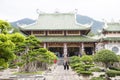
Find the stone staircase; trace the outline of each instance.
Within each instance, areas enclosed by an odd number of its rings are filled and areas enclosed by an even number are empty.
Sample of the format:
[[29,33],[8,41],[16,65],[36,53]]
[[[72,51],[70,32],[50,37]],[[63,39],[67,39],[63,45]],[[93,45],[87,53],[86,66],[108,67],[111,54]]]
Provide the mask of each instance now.
[[57,62],[57,65],[63,65],[64,59],[65,58],[59,58]]

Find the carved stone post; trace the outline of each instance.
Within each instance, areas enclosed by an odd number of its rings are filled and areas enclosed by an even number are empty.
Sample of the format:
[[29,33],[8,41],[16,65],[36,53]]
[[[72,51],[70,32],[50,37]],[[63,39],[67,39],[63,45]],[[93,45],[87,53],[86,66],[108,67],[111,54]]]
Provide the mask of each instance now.
[[44,44],[44,48],[47,48],[47,46],[45,42]]
[[64,43],[64,55],[67,55],[67,43]]
[[82,54],[81,52],[82,56],[84,53],[84,43],[81,43],[82,52],[81,50]]

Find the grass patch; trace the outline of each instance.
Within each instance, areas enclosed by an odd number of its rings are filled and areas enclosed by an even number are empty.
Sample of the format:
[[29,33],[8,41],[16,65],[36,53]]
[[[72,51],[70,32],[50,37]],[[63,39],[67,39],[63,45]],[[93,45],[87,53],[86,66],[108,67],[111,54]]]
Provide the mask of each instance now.
[[39,71],[35,72],[19,72],[13,74],[15,75],[29,75],[42,74],[44,72],[42,71]]
[[105,78],[99,77],[94,77],[89,80],[105,80]]

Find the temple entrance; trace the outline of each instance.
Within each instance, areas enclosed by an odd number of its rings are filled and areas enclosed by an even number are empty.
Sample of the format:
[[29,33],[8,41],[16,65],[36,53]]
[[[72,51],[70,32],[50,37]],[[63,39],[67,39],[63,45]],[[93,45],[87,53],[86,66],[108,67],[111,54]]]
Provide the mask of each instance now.
[[59,57],[63,57],[63,47],[49,47],[49,49],[50,51],[55,53],[55,55]]
[[84,48],[85,50],[86,55],[92,55],[92,52],[93,48],[91,47],[86,47]]
[[68,55],[69,57],[77,55],[76,56],[80,55],[79,54],[79,47],[68,47]]

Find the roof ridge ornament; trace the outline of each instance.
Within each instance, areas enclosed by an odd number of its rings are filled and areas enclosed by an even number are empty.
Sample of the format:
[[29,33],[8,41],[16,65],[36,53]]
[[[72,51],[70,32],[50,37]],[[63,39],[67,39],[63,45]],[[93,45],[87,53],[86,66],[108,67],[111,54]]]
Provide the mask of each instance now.
[[74,12],[76,15],[78,13],[78,9],[75,9]]
[[55,13],[60,13],[59,9],[57,7],[55,10]]
[[108,28],[107,23],[107,22],[104,18],[103,20],[104,24],[103,29],[104,29]]
[[113,18],[111,20],[112,25],[113,24],[115,23],[115,22]]
[[120,25],[120,20],[118,22]]
[[39,14],[44,13],[38,9],[36,9],[36,13]]

